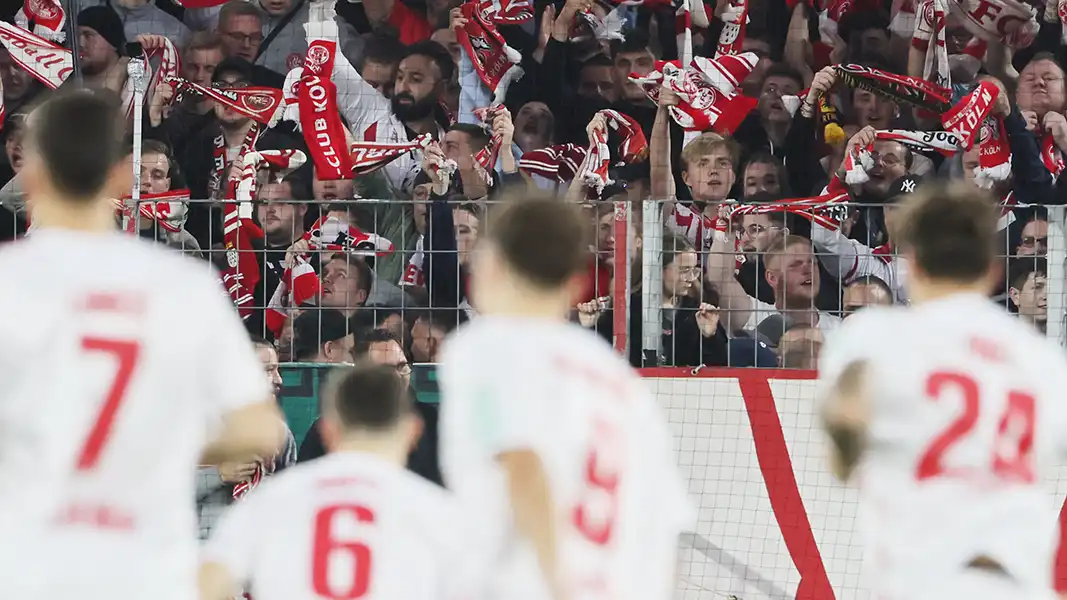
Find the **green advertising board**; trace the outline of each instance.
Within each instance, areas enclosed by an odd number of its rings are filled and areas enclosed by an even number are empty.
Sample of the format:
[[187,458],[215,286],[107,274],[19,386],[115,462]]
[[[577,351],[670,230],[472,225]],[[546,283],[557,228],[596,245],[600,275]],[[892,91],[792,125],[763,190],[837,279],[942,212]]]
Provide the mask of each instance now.
[[[327,376],[338,365],[315,363],[284,363],[279,367],[283,384],[279,399],[281,406],[298,445],[302,442],[311,425],[317,420],[319,412],[319,394]],[[412,367],[411,384],[418,402],[429,403],[439,403],[435,364],[417,364]]]

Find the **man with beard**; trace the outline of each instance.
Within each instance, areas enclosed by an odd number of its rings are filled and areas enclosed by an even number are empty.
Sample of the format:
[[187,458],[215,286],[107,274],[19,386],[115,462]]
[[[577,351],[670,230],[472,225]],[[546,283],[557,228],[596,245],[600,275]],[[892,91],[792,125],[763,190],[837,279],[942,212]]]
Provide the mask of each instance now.
[[[406,48],[397,68],[391,97],[387,98],[364,79],[339,52],[336,58],[333,80],[337,87],[338,108],[350,125],[350,130],[357,141],[388,143],[407,143],[422,134],[431,134],[435,139],[442,140],[448,121],[439,103],[455,70],[453,60],[447,49],[435,42],[423,41]],[[418,163],[418,159],[409,152],[384,167],[383,172],[393,191],[399,193],[411,168]]]
[[126,66],[128,59],[124,57],[126,39],[122,23],[116,12],[107,6],[92,6],[77,13],[78,59],[84,84],[88,87],[109,89],[116,92],[121,91],[127,79]]
[[[258,468],[262,476],[273,475],[296,463],[297,459],[297,449],[293,435],[286,425],[287,436],[283,451],[274,457],[242,463],[224,463],[217,467],[202,467],[198,469],[196,502],[201,540],[206,538],[215,522],[226,508],[235,501],[234,486],[251,480]],[[283,382],[280,375],[278,355],[274,345],[265,339],[253,337],[251,341],[255,347],[257,355],[263,364],[265,375],[273,390],[275,401],[279,400]]]

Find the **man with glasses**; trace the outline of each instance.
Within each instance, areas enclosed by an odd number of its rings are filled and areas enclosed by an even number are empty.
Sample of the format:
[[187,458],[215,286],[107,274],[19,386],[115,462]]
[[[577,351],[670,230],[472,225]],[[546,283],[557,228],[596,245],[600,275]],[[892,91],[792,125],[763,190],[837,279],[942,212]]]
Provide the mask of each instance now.
[[[251,3],[244,0],[231,0],[221,8],[216,30],[222,43],[225,57],[240,58],[254,64],[259,55],[261,46],[264,40],[263,31],[263,14]],[[280,88],[284,85],[285,72],[274,71],[263,65],[254,65],[252,81],[257,85]]]
[[[361,334],[353,352],[356,361],[365,359],[374,364],[392,367],[402,379],[410,394],[415,395],[410,386],[412,367],[399,338],[387,329],[374,329]],[[408,469],[430,481],[440,484],[441,478],[437,455],[437,421],[438,409],[437,405],[420,402],[414,402],[415,410],[423,422],[423,432],[408,458]],[[321,457],[325,454],[325,449],[319,428],[319,420],[315,420],[299,449],[298,457],[299,463]]]

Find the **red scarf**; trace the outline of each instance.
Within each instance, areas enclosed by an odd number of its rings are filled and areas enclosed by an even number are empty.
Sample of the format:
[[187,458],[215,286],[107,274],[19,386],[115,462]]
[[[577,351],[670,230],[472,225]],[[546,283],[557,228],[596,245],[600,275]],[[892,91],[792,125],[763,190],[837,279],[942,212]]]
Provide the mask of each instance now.
[[738,87],[753,69],[758,59],[752,52],[739,55],[726,55],[714,60],[696,56],[688,69],[683,70],[677,61],[657,61],[653,71],[643,77],[632,72],[629,79],[641,86],[651,100],[658,103],[660,86],[666,86],[680,96],[680,105],[670,107],[669,112],[677,124],[689,131],[705,131],[710,130],[727,135],[731,133],[757,104],[757,100],[738,94]]
[[248,480],[240,482],[234,485],[232,495],[235,500],[243,498],[246,494],[259,485],[264,475],[264,469],[263,464],[257,464],[251,476]]
[[10,23],[0,22],[0,41],[9,52],[13,61],[48,88],[55,90],[73,73],[73,59],[70,51]]
[[275,181],[279,181],[287,174],[307,161],[302,152],[295,150],[267,150],[260,152],[250,151],[240,158],[241,171],[239,177],[229,182],[229,201],[223,205],[223,229],[228,268],[223,271],[223,281],[243,319],[251,314],[254,291],[260,279],[259,267],[252,245],[252,240],[264,238],[263,230],[252,220],[252,200],[257,174],[260,168],[267,168]]
[[1034,12],[1026,1],[1018,0],[952,0],[954,6],[952,12],[961,18],[964,25],[971,34],[988,42],[999,42],[1013,49],[1025,48],[1031,44],[1036,37],[1039,27]]
[[572,180],[586,157],[587,149],[573,144],[567,144],[551,146],[527,152],[521,156],[518,167],[520,171],[554,180],[559,183],[566,183]]
[[[214,198],[219,198],[226,189],[226,172],[229,165],[227,158],[227,147],[224,133],[221,133],[213,139],[213,163],[208,185],[209,194]],[[234,162],[241,160],[244,155],[254,149],[262,126],[254,122],[246,134]]]
[[[502,137],[498,135],[492,135],[488,143],[474,155],[474,160],[481,168],[481,172],[486,185],[491,186],[493,182],[491,174],[494,171],[502,144]],[[476,118],[480,120],[487,131],[491,132],[493,122],[500,111],[498,106],[478,108],[473,111]]]
[[849,64],[835,66],[838,77],[848,86],[865,90],[896,102],[908,104],[929,112],[939,115],[950,107],[950,91],[927,80],[899,75],[860,65]]
[[1052,135],[1046,132],[1040,137],[1041,145],[1041,157],[1044,164],[1053,176],[1058,178],[1064,169],[1065,165],[1065,161],[1063,155],[1059,150]]
[[275,125],[282,115],[284,107],[282,90],[266,87],[256,87],[221,89],[205,87],[178,77],[168,77],[165,81],[175,86],[175,102],[185,93],[190,92],[215,101],[243,115],[269,127]]
[[31,20],[34,25],[33,33],[55,43],[63,43],[66,37],[64,27],[66,20],[66,16],[61,4],[58,0],[24,0],[22,8],[16,14],[15,21],[18,26],[28,31]]
[[494,18],[497,14],[489,0],[473,0],[462,5],[461,10],[467,22],[463,27],[456,30],[457,41],[467,54],[474,68],[484,85],[494,94],[494,104],[502,103],[510,84],[523,76],[523,71],[518,65],[521,60],[521,54],[507,44],[503,37],[497,30]]
[[988,81],[983,81],[969,94],[943,114],[941,119],[944,129],[960,137],[961,150],[969,150],[973,144],[976,136],[982,123],[990,113],[999,95],[999,87]]
[[945,42],[945,24],[948,6],[948,0],[923,0],[919,12],[919,16],[912,39],[912,46],[924,54],[923,78],[942,88],[949,88],[951,84],[947,50]]
[[[961,139],[955,134],[944,131],[881,130],[876,132],[876,140],[897,142],[919,152],[937,152],[946,157],[956,154],[960,150]],[[851,185],[864,183],[870,179],[866,172],[874,166],[872,157],[873,143],[863,148],[853,148],[845,155],[843,163],[845,171],[845,183]]]
[[632,164],[644,160],[648,154],[648,145],[640,125],[629,116],[614,110],[608,109],[596,113],[604,118],[607,128],[595,132],[579,174],[585,181],[586,185],[594,189],[598,198],[605,187],[614,183],[608,176],[611,159],[611,152],[608,143],[609,130],[616,130],[622,138],[618,150],[618,164]]
[[722,14],[721,19],[724,24],[718,42],[715,58],[719,58],[725,55],[732,55],[741,54],[747,24],[749,19],[748,14],[749,9],[748,0],[731,0],[730,4]]
[[764,214],[778,212],[787,212],[799,215],[828,229],[835,230],[839,229],[841,220],[850,197],[847,192],[834,192],[815,197],[792,199],[755,205],[742,205],[731,212],[731,221],[735,215],[756,214]]
[[[156,223],[167,232],[176,233],[182,230],[188,214],[187,204],[190,198],[190,193],[188,189],[180,189],[156,194],[141,194],[139,201],[138,213],[140,217],[148,219]],[[139,219],[133,217],[133,210],[128,205],[128,201],[132,200],[132,196],[124,196],[122,204],[122,215],[130,220],[130,231],[137,232]]]
[[354,176],[364,175],[378,170],[406,153],[421,149],[433,140],[429,134],[423,134],[411,142],[393,143],[365,142],[360,141],[354,142],[350,145],[350,158],[352,165],[352,171]]
[[313,160],[317,177],[321,180],[333,180],[350,179],[352,175],[351,153],[346,150],[347,138],[337,105],[335,84],[331,81],[337,42],[317,40],[310,43],[306,54],[303,74],[298,89],[298,98],[301,130]]

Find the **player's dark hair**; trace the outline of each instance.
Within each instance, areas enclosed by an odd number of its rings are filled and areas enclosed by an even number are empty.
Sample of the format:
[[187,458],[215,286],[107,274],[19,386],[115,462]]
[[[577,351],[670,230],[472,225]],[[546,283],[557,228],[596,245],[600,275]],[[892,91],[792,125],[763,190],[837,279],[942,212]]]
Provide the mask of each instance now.
[[933,279],[961,283],[973,283],[986,275],[994,259],[997,215],[994,199],[984,192],[962,182],[947,184],[937,183],[924,185],[901,201],[900,229],[897,241],[901,247],[914,253],[917,267]]
[[502,205],[502,209],[491,214],[486,227],[486,239],[497,248],[505,261],[519,276],[540,288],[553,289],[563,286],[571,277],[584,269],[590,256],[587,238],[588,226],[576,206],[550,197],[537,196],[512,200]]
[[364,358],[369,352],[371,346],[376,343],[393,342],[397,344],[403,352],[403,343],[397,336],[387,329],[377,328],[364,332],[359,335],[354,348],[353,353],[357,360]]
[[374,364],[364,360],[351,367],[337,368],[330,378],[324,400],[323,412],[330,414],[328,408],[332,409],[343,428],[348,429],[388,430],[397,425],[401,418],[412,410],[410,396],[406,385],[393,367]]
[[430,40],[424,40],[406,47],[402,59],[408,57],[417,55],[427,57],[437,65],[442,81],[446,82],[451,81],[455,67],[455,64],[451,54],[445,47],[438,43]]
[[105,97],[86,90],[73,90],[58,93],[42,104],[31,116],[28,130],[31,143],[41,158],[57,191],[73,200],[92,201],[101,194],[110,176],[112,168],[123,158],[121,134],[118,106]]

